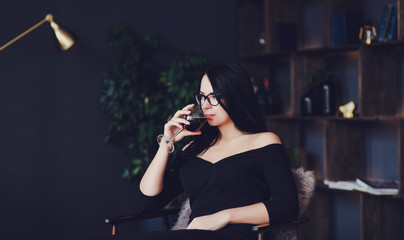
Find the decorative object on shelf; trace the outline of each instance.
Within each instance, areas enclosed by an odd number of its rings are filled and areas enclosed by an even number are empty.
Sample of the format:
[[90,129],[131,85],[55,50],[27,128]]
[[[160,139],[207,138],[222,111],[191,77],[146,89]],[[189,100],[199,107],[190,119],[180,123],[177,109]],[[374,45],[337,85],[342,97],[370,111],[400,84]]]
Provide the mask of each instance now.
[[262,31],[259,36],[258,40],[259,48],[261,53],[265,53],[266,51],[266,46],[265,33],[266,32]]
[[346,104],[339,106],[339,110],[343,115],[344,118],[352,118],[354,117],[354,113],[353,113],[355,109],[355,107],[356,107],[354,102],[352,101],[351,101]]
[[1,47],[0,46],[0,51],[4,50],[6,48],[10,45],[26,35],[40,26],[44,23],[49,22],[51,26],[54,31],[56,38],[61,50],[65,51],[66,50],[73,46],[74,42],[74,38],[73,37],[69,32],[64,29],[60,28],[58,24],[53,21],[53,15],[51,14],[47,14],[45,18],[30,28],[13,39]]
[[370,25],[365,25],[365,26],[360,28],[359,37],[360,40],[365,44],[370,45],[374,39],[375,39],[377,35],[375,27]]
[[397,39],[397,2],[391,2],[393,3],[389,3],[384,7],[382,15],[380,21],[378,29],[378,35],[376,39],[379,41],[389,41]]
[[302,115],[307,116],[315,115],[314,114],[314,96],[310,89],[307,89],[305,94],[302,95],[301,100],[301,111]]

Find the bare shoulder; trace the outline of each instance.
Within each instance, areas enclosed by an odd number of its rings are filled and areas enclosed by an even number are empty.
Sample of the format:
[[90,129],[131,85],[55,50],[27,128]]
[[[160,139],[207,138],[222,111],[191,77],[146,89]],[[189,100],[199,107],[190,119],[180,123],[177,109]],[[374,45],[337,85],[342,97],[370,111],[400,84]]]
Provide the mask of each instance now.
[[260,147],[272,144],[281,144],[281,140],[280,139],[275,133],[271,132],[261,132],[263,133],[259,133],[255,134],[255,137],[254,142],[257,147]]

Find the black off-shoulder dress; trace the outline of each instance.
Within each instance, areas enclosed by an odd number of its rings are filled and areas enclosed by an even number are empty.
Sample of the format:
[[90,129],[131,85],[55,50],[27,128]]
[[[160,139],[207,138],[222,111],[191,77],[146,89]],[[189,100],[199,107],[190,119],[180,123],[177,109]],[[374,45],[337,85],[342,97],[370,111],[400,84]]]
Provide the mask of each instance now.
[[[282,144],[271,144],[266,146],[229,156],[215,163],[210,162],[196,156],[185,156],[179,153],[176,160],[181,163],[177,166],[168,170],[164,178],[164,186],[162,192],[156,196],[151,197],[144,195],[137,187],[136,209],[140,212],[152,211],[162,207],[179,194],[185,191],[190,200],[192,212],[189,222],[196,217],[215,213],[225,209],[245,206],[261,202],[266,206],[271,223],[279,223],[296,219],[298,214],[298,201],[296,187],[290,168],[290,164]],[[152,232],[136,237],[136,239],[154,239],[197,240],[202,239],[217,240],[250,240],[257,239],[257,235],[251,231],[252,224],[231,224],[217,231],[194,230],[180,230],[165,232]]]

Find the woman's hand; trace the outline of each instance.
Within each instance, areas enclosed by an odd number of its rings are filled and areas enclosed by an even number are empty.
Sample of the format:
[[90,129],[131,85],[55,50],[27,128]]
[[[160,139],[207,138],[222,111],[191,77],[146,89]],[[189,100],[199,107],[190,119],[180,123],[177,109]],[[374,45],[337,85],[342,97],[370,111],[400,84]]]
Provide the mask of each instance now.
[[174,115],[171,120],[164,125],[164,135],[170,138],[175,135],[176,132],[182,129],[183,129],[181,133],[174,137],[176,138],[171,139],[173,144],[179,141],[186,136],[195,135],[200,135],[201,133],[200,131],[192,132],[189,131],[184,128],[183,125],[190,125],[189,121],[186,120],[182,117],[185,115],[189,115],[194,106],[194,104],[190,104],[188,105],[182,109],[177,111]]
[[229,223],[230,219],[230,214],[226,211],[225,210],[212,214],[194,218],[190,224],[188,225],[187,229],[209,230],[213,231],[221,229],[227,225]]

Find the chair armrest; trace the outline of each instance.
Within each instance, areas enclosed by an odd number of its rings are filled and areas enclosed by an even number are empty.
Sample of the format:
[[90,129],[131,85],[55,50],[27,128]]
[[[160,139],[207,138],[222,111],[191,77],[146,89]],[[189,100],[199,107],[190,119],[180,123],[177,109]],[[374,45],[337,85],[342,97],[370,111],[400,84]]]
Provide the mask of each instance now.
[[180,209],[178,208],[168,208],[166,209],[162,209],[156,212],[145,213],[137,214],[125,215],[127,216],[113,217],[104,219],[104,223],[107,224],[114,225],[118,224],[131,222],[141,220],[155,218],[162,217],[166,217],[172,215],[174,215],[178,213]]
[[306,223],[310,220],[309,219],[308,217],[304,217],[293,221],[285,223],[269,225],[270,224],[267,224],[255,226],[252,227],[252,231],[254,232],[261,233],[268,232],[280,229],[284,227],[293,226],[295,226]]

